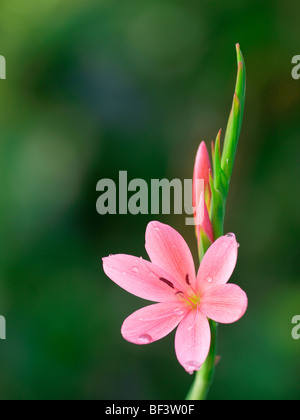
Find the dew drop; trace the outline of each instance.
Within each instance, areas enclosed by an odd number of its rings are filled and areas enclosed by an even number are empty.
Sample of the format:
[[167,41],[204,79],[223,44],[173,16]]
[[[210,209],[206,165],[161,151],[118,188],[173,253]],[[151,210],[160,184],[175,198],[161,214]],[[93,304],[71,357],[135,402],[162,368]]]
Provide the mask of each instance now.
[[113,254],[109,254],[109,257],[113,257]]
[[125,271],[123,271],[122,274],[124,276],[128,273]]
[[213,281],[213,278],[210,276],[207,277],[207,282],[210,283],[214,282]]
[[142,345],[143,344],[148,344],[152,342],[152,337],[150,335],[146,334],[144,334],[140,335],[137,339],[137,343]]
[[237,248],[241,247],[240,246],[239,242],[238,244],[237,242]]
[[139,273],[139,271],[138,267],[135,267],[135,266],[131,268],[131,271],[135,273]]
[[186,370],[189,374],[193,374],[196,371],[200,370],[201,365],[198,362],[194,361],[190,361],[184,364],[185,371]]
[[182,310],[182,308],[176,308],[174,311],[174,315],[176,316],[180,316],[184,315],[185,311]]
[[228,237],[235,237],[235,234],[233,233],[229,233],[224,236]]

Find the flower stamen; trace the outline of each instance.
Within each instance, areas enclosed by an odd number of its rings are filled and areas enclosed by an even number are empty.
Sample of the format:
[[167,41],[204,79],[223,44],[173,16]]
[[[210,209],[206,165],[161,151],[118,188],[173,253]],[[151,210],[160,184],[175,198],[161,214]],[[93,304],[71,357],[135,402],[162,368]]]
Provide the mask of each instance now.
[[159,280],[163,282],[173,289],[174,289],[174,284],[170,281],[162,277],[159,277]]

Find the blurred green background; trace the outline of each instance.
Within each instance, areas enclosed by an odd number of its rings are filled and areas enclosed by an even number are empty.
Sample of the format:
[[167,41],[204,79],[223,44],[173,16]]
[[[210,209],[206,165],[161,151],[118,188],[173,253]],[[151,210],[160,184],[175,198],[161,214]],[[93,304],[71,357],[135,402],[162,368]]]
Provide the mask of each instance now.
[[221,358],[210,394],[210,399],[300,399],[300,342],[291,339],[292,317],[300,313],[299,258],[299,224],[300,82],[291,79],[292,57],[300,53],[299,24],[300,3],[295,1],[222,0],[46,0],[2,0],[0,7],[0,52],[7,60],[7,81],[0,80],[0,163],[1,185],[0,216],[0,312],[7,320],[7,341],[0,341],[0,399],[183,399],[193,381],[176,361],[173,343],[174,333],[163,340],[143,347],[127,343],[121,338],[120,327],[126,316],[146,303],[120,289],[103,274],[101,258],[111,253],[126,253],[145,257],[144,236],[147,223],[154,218],[172,225],[185,237],[195,254],[196,246],[193,229],[184,225],[184,216],[100,216],[96,211],[96,183],[103,178],[118,180],[118,170],[127,170],[129,179],[191,178],[196,150],[201,140],[212,141],[221,127],[225,128],[231,105],[236,73],[235,43],[240,42],[247,66],[247,98],[244,123],[227,207],[226,230],[235,232],[241,245],[238,264],[232,279],[249,294],[249,310],[239,323],[220,327],[219,350]]

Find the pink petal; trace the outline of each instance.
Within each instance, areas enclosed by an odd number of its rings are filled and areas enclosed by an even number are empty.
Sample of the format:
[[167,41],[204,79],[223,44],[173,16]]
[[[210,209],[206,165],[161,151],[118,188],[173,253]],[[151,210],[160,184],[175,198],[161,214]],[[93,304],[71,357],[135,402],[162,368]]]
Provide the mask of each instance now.
[[200,306],[200,311],[209,318],[219,323],[228,324],[238,321],[245,313],[248,305],[248,301],[246,293],[238,286],[233,284],[226,284],[213,287],[205,292],[201,299]]
[[196,211],[195,216],[195,220],[197,236],[199,238],[200,232],[202,229],[210,240],[212,243],[214,240],[214,236],[213,231],[212,224],[210,220],[206,204],[205,205],[204,194],[205,193],[201,192],[200,197],[199,205]]
[[182,236],[175,230],[169,226],[158,222],[152,222],[148,224],[146,232],[146,249],[151,260],[154,264],[162,268],[173,276],[181,286],[181,292],[187,289],[189,284],[194,285],[196,281],[195,268],[193,258],[189,248]]
[[174,329],[175,329],[186,313],[188,309],[185,304],[178,302],[163,302],[145,307],[135,312],[124,321],[121,331],[124,338],[128,341],[137,344],[148,344],[154,341],[156,341],[166,336]]
[[[209,189],[209,175],[211,172],[211,166],[208,151],[205,142],[201,142],[201,143],[197,152],[195,164],[194,168],[193,183],[193,204],[194,208],[198,208],[199,201],[201,192],[205,192],[208,187]],[[204,191],[199,191],[197,185],[197,180],[204,180]]]
[[216,285],[226,284],[230,278],[236,265],[238,253],[238,244],[234,234],[230,234],[221,237],[214,242],[205,254],[200,266],[197,277],[197,288],[202,293],[206,290]]
[[184,367],[187,372],[191,374],[195,371],[199,370],[206,359],[209,352],[211,340],[211,336],[209,323],[206,317],[198,310],[194,309],[189,312],[180,323],[177,329],[175,339],[175,350],[179,363]]
[[174,279],[161,268],[156,266],[148,261],[129,255],[119,254],[103,258],[103,267],[105,272],[108,277],[125,290],[132,294],[145,299],[159,302],[177,300],[175,293],[178,291],[178,285],[175,279]]

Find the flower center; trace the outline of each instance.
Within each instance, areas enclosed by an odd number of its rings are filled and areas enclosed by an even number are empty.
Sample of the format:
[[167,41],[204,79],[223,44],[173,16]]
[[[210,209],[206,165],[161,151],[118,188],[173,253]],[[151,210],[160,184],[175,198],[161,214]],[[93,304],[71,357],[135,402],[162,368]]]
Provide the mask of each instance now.
[[199,305],[200,301],[200,297],[196,295],[191,295],[193,296],[185,296],[185,299],[187,303],[191,308],[192,309],[196,308]]
[[195,294],[189,295],[187,295],[182,292],[178,292],[177,295],[183,302],[187,304],[187,306],[191,309],[196,309],[200,302],[200,297]]

